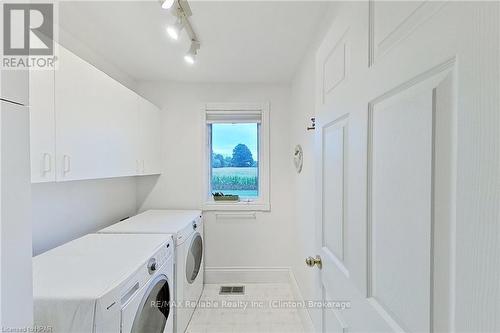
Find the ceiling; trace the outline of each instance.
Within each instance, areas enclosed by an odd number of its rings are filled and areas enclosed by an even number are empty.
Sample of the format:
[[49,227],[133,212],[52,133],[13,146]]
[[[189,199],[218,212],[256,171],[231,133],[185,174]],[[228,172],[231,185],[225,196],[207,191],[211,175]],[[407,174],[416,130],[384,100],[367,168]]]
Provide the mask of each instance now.
[[190,20],[201,42],[201,47],[195,64],[190,66],[184,62],[183,57],[189,48],[190,42],[184,31],[178,41],[171,41],[166,33],[166,26],[176,20],[169,12],[162,9],[158,1],[81,1],[61,2],[59,8],[59,22],[61,27],[105,59],[136,80],[165,80],[187,82],[284,82],[290,81],[299,63],[311,42],[328,3],[315,1],[195,1],[189,1],[193,14]]

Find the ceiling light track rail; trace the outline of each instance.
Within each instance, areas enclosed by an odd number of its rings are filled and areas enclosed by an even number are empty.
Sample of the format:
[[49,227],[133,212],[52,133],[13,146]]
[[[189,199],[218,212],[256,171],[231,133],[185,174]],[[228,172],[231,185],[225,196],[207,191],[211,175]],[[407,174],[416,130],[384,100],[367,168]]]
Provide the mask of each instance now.
[[192,16],[192,12],[188,2],[185,0],[176,0],[172,9],[174,10],[174,15],[181,19],[184,23],[184,26],[188,35],[192,41],[199,41],[195,32],[189,20],[189,17]]
[[184,58],[187,63],[192,64],[195,62],[195,58],[200,48],[201,44],[191,24],[189,19],[192,15],[191,9],[187,0],[161,0],[162,8],[170,10],[171,14],[175,16],[178,19],[174,25],[167,27],[167,31],[169,35],[172,39],[177,40],[179,37],[180,32],[184,29],[186,32],[191,42],[190,48]]

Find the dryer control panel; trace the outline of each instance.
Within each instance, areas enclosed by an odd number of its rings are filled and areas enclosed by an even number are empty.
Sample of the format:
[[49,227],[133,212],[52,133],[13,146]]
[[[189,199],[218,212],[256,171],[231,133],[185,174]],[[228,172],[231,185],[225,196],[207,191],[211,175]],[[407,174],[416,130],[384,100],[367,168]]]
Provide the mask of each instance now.
[[[136,294],[140,290],[157,274],[165,272],[171,272],[173,269],[173,257],[174,245],[172,237],[169,237],[168,241],[165,242],[152,253],[150,257],[124,282],[120,288],[120,299],[121,307],[125,306]],[[169,269],[165,264],[172,265]]]
[[172,257],[173,253],[173,239],[171,238],[168,242],[163,245],[148,261],[146,265],[148,273],[152,275],[158,270]]
[[167,259],[167,257],[163,251],[164,250],[160,250],[156,256],[151,258],[148,263],[147,267],[150,274],[154,274],[159,268],[163,266]]
[[196,218],[196,219],[192,221],[192,224],[193,230],[197,230],[201,225],[202,221],[202,215],[201,215]]
[[148,270],[149,273],[152,274],[166,263],[166,261],[170,259],[173,253],[173,240],[169,240],[169,242],[163,245],[153,257],[149,259],[147,266]]

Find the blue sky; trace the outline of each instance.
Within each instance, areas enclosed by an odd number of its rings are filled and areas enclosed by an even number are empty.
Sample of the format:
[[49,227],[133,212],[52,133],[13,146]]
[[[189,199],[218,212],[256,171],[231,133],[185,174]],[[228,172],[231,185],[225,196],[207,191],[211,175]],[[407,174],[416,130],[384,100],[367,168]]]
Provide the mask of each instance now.
[[232,153],[233,149],[236,145],[241,143],[247,145],[251,152],[254,160],[258,160],[258,154],[257,125],[256,123],[246,124],[240,123],[238,124],[212,124],[212,149],[214,153],[232,157]]

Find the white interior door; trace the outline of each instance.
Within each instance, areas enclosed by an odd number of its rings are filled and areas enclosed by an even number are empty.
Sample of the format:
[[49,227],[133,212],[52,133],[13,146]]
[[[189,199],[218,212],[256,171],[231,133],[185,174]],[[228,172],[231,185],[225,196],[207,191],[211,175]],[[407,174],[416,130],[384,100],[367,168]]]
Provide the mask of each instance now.
[[496,315],[500,301],[498,286],[499,267],[498,216],[499,193],[490,183],[499,179],[499,72],[500,6],[498,2],[337,2],[335,22],[317,52],[317,128],[316,132],[318,252],[322,259],[321,277],[324,299],[338,302],[323,310],[323,332],[362,331],[496,331],[500,330]]

